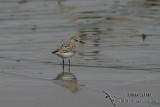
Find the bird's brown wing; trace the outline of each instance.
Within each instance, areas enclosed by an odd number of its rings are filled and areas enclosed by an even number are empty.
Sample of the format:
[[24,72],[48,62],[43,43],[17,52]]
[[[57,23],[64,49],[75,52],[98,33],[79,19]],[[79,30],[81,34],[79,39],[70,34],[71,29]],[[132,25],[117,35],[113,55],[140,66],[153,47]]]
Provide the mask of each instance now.
[[68,52],[72,52],[76,51],[76,44],[72,42],[68,41],[66,42],[61,44],[61,46],[56,50],[59,52],[64,53]]

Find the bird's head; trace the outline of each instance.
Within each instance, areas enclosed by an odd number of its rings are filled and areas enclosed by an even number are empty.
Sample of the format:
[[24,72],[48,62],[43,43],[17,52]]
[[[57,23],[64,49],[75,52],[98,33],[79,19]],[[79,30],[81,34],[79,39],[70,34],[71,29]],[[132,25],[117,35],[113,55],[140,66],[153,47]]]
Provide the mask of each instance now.
[[69,40],[75,43],[80,43],[84,44],[86,42],[84,42],[80,40],[79,40],[77,36],[72,36]]

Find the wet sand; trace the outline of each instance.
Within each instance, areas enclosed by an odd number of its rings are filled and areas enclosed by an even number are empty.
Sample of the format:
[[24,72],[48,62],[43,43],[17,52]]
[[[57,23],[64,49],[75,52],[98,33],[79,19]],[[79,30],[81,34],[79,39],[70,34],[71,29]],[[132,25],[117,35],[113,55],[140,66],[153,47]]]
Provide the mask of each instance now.
[[[87,0],[83,1],[73,0],[57,0],[59,1],[49,0],[44,1],[42,0],[37,1],[33,0],[16,0],[8,1],[0,1],[0,21],[1,19],[0,29],[0,107],[82,107],[114,107],[115,105],[118,107],[160,107],[160,71],[160,52],[159,48],[160,44],[160,32],[159,15],[159,1],[153,0],[122,0],[124,1],[104,0]],[[71,60],[71,69],[69,73],[68,69],[67,60],[65,60],[65,72],[62,72],[62,60],[56,56],[50,53],[55,50],[60,43],[66,40],[76,34],[87,44],[79,45],[77,53]],[[144,32],[146,36],[142,36]]]
[[[154,107],[158,107],[160,103],[159,100],[160,99],[159,92],[160,89],[159,84],[160,79],[159,78],[159,73],[155,72],[154,73],[138,70],[124,70],[97,68],[92,68],[72,67],[72,71],[76,77],[77,82],[69,82],[67,87],[67,80],[64,78],[59,80],[45,79],[37,75],[36,77],[26,76],[27,74],[20,75],[10,72],[0,72],[0,96],[1,94],[0,101],[2,107],[14,107],[18,106],[29,107],[27,106],[34,107],[42,107],[46,106],[48,107],[55,106],[59,107],[68,106],[84,106],[95,107],[99,106],[102,107],[111,106],[109,107],[115,106],[111,102],[109,98],[104,98],[107,96],[102,92],[105,91],[114,98],[115,102],[118,107],[129,107],[127,106],[133,107],[137,106],[142,107],[150,105]],[[140,93],[136,96],[129,96],[128,93]],[[52,76],[55,78],[58,76],[53,74],[55,73],[53,70]],[[140,96],[140,94],[144,94],[147,93],[149,94],[145,96]],[[40,74],[38,75],[45,75],[45,74]],[[46,74],[47,76],[52,74]],[[74,89],[76,86],[76,92]],[[151,102],[143,102],[145,101],[149,101]],[[142,101],[139,103],[136,101]]]

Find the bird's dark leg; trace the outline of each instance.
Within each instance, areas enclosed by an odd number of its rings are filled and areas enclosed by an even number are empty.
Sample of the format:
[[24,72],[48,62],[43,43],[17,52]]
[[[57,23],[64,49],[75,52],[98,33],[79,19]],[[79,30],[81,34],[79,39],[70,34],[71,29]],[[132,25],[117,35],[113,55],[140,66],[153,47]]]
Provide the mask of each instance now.
[[63,73],[64,71],[64,58],[63,60]]
[[69,60],[69,73],[70,71],[70,58]]

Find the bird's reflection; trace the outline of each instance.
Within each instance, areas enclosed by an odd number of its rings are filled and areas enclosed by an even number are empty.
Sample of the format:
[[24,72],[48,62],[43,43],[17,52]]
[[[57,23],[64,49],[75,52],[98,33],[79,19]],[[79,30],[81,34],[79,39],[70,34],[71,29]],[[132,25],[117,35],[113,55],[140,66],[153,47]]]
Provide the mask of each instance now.
[[147,35],[145,34],[143,34],[142,37],[143,41],[146,39]]
[[58,74],[54,80],[57,80],[55,81],[56,83],[57,84],[61,86],[70,90],[71,92],[76,93],[77,93],[79,88],[78,87],[78,81],[76,77],[73,73],[69,72],[63,72],[59,74]]

